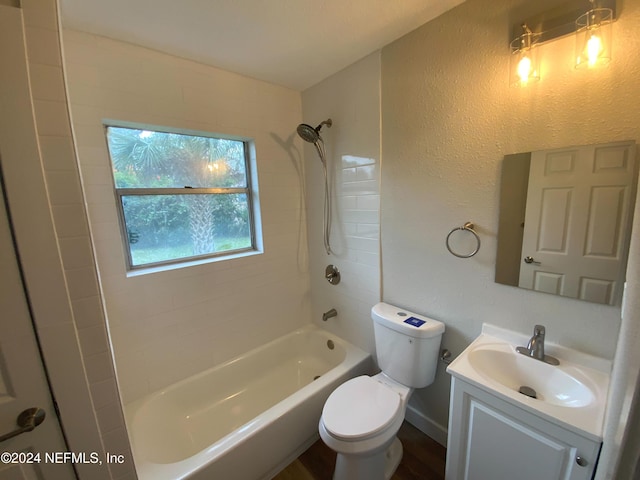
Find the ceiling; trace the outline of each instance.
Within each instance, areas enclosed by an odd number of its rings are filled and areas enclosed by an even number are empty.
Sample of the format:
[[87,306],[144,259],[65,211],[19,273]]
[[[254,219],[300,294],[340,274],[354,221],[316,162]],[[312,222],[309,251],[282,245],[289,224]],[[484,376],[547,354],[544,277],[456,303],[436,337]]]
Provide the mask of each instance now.
[[311,86],[465,1],[458,0],[173,0],[60,0],[64,28],[75,29],[139,45],[301,91]]

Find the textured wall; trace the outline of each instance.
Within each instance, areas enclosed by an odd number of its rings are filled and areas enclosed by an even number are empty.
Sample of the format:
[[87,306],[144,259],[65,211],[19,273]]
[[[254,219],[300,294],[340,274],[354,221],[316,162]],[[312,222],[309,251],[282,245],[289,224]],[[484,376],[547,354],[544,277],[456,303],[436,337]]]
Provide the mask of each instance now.
[[[480,332],[483,321],[528,334],[536,322],[547,325],[547,340],[611,359],[615,352],[621,308],[601,306],[527,291],[494,283],[500,170],[503,155],[548,148],[632,139],[640,142],[640,115],[638,89],[640,74],[639,38],[635,30],[640,20],[640,2],[626,2],[614,29],[614,62],[603,70],[575,70],[572,66],[574,39],[569,37],[541,47],[542,81],[526,88],[508,87],[509,50],[508,44],[513,12],[527,6],[525,1],[470,0],[383,49],[382,54],[382,115],[383,157],[381,210],[384,299],[446,322],[447,329],[442,344],[457,354]],[[441,367],[434,385],[415,393],[412,403],[419,411],[442,427],[446,426],[449,386],[449,379]],[[447,232],[469,220],[475,222],[483,243],[480,252],[471,259],[457,259],[446,251],[444,242]]]
[[[72,117],[92,234],[114,351],[119,382],[125,403],[226,360],[292,330],[309,321],[308,279],[302,198],[300,154],[293,141],[301,115],[300,93],[193,62],[128,44],[77,32],[64,31],[64,39]],[[248,137],[255,141],[264,247],[264,254],[135,276],[126,275],[110,166],[102,122],[103,118]]]
[[[380,148],[380,53],[376,52],[302,93],[304,121],[314,126],[330,116],[334,125],[321,131],[326,145],[333,195],[333,223],[331,239],[333,254],[327,256],[323,244],[323,211],[324,181],[320,162],[314,148],[308,144],[304,148],[311,287],[313,321],[366,350],[374,353],[373,329],[369,310],[380,298],[379,204]],[[331,285],[324,278],[325,266],[331,263],[337,265],[343,276],[339,285]],[[322,313],[332,308],[337,308],[338,316],[325,323],[321,321]]]

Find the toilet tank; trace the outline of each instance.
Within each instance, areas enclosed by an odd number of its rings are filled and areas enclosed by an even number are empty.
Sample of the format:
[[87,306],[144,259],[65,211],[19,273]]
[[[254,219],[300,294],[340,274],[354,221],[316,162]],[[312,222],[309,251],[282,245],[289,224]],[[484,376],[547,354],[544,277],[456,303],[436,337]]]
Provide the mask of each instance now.
[[374,329],[377,361],[380,368],[385,374],[403,385],[415,388],[421,388],[431,384],[434,380],[439,354],[441,340],[445,327],[442,322],[384,303],[378,303],[371,309],[371,316],[374,322]]

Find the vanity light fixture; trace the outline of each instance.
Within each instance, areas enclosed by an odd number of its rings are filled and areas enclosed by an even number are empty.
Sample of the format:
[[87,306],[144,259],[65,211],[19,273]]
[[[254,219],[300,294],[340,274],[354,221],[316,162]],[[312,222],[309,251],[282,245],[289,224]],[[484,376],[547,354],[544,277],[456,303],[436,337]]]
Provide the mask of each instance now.
[[[591,7],[585,14],[585,0],[564,0],[550,9],[525,18],[521,21],[512,25],[509,47],[511,51],[509,81],[512,86],[525,86],[540,79],[540,47],[548,42],[571,35],[576,38],[575,55],[572,62],[578,68],[604,65],[611,60],[612,23],[616,18],[616,0],[589,0]],[[535,8],[535,2],[524,4],[527,10]],[[549,65],[545,68],[558,68],[558,66]]]
[[609,8],[596,8],[595,4],[595,0],[590,0],[592,7],[589,11],[581,15],[576,21],[576,55],[575,64],[576,68],[601,66],[609,63],[611,59],[611,45],[613,14],[613,10]]
[[540,73],[537,44],[538,36],[532,32],[525,22],[522,25],[523,33],[510,43],[511,54],[510,67],[510,84],[516,86],[525,86],[540,79]]

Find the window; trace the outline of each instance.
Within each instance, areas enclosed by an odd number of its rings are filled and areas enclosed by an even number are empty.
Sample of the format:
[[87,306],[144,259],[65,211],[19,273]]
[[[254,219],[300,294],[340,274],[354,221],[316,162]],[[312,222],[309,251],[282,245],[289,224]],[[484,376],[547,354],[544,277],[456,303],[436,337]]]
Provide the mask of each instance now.
[[174,133],[144,129],[107,126],[106,132],[124,241],[128,255],[128,268],[132,269],[237,253],[256,249],[252,209],[251,183],[247,142],[234,139]]

